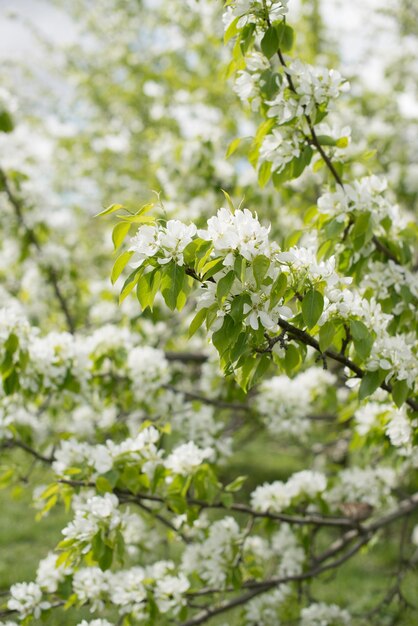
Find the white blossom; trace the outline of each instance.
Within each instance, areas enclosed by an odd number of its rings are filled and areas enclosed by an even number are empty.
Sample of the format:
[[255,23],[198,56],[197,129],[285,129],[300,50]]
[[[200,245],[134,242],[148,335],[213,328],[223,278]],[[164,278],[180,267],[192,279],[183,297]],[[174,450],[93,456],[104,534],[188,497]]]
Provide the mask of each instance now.
[[33,582],[23,582],[12,585],[10,589],[10,596],[7,605],[10,610],[17,611],[21,619],[23,619],[28,616],[32,616],[36,619],[39,619],[43,611],[49,609],[51,605],[48,601],[44,601],[42,591],[39,585]]
[[174,449],[164,462],[165,467],[170,470],[175,474],[186,476],[192,473],[202,464],[204,460],[212,458],[214,450],[209,447],[202,449],[197,446],[193,441],[189,441],[188,443],[182,444]]
[[350,626],[351,622],[350,614],[346,610],[342,609],[336,605],[328,605],[324,603],[315,603],[301,610],[301,617],[300,626]]

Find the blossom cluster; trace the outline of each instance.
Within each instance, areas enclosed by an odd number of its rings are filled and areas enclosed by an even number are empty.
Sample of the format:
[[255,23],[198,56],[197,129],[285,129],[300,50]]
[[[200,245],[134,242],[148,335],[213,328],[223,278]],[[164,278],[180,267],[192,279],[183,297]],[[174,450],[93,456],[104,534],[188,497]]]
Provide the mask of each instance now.
[[268,430],[275,435],[289,435],[300,438],[310,430],[311,424],[309,417],[318,401],[325,392],[327,387],[336,383],[335,375],[322,369],[312,367],[290,379],[285,375],[272,377],[262,382],[259,388],[259,393],[255,399],[255,405],[257,410],[262,416]]
[[277,481],[273,483],[266,483],[257,487],[251,495],[251,503],[255,510],[279,513],[286,509],[300,499],[309,499],[313,500],[324,492],[327,487],[327,479],[322,473],[308,470],[303,470],[292,475],[287,482]]
[[183,251],[191,241],[196,232],[196,227],[193,225],[186,226],[178,220],[168,220],[165,226],[147,225],[142,226],[131,240],[129,250],[134,253],[131,263],[133,267],[138,267],[142,265],[145,260],[155,257],[160,265],[164,265],[174,260],[181,267],[184,263]]

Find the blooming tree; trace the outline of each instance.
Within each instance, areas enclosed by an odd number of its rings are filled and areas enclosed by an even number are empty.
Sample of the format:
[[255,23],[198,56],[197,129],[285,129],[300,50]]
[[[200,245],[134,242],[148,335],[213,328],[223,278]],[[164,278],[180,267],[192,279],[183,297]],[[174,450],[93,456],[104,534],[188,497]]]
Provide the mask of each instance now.
[[[389,604],[401,620],[411,609],[402,585],[418,560],[417,331],[416,224],[413,218],[414,192],[404,188],[404,173],[389,185],[387,156],[375,167],[370,149],[354,139],[367,125],[367,117],[348,113],[355,99],[340,72],[317,64],[314,42],[307,61],[296,37],[308,41],[302,17],[290,26],[288,0],[227,1],[221,18],[216,3],[191,1],[138,9],[135,3],[105,2],[86,16],[91,35],[98,38],[90,50],[71,50],[64,62],[82,93],[77,64],[91,64],[86,130],[76,142],[72,126],[48,122],[55,153],[80,168],[81,191],[68,203],[69,180],[59,164],[47,180],[53,200],[45,199],[30,150],[0,167],[6,238],[2,246],[5,304],[0,311],[2,382],[0,405],[1,485],[12,490],[36,476],[32,464],[44,468],[32,498],[40,520],[59,506],[68,512],[61,540],[40,562],[33,580],[12,584],[0,610],[4,624],[28,623],[85,607],[87,616],[77,626],[228,623],[253,625],[284,624],[335,626],[381,622]],[[326,597],[327,575],[377,551],[385,554],[389,577],[379,601],[364,598],[361,579],[356,589],[363,611]],[[0,117],[5,145],[28,138],[19,128],[19,113],[5,89]],[[97,207],[99,186],[110,176],[105,192],[121,196],[94,220],[79,208],[85,196]],[[257,465],[295,449],[296,462],[257,475],[246,451],[255,443]],[[101,27],[121,33],[121,40],[99,61]],[[133,44],[141,22],[153,31],[147,52]],[[114,254],[100,236],[112,220]],[[147,102],[140,119],[136,79]],[[244,453],[243,473],[233,468],[238,452]],[[173,68],[190,82],[180,90]],[[222,88],[213,81],[220,66],[224,70]],[[396,152],[397,138],[387,142]],[[223,24],[224,47],[218,42]]]

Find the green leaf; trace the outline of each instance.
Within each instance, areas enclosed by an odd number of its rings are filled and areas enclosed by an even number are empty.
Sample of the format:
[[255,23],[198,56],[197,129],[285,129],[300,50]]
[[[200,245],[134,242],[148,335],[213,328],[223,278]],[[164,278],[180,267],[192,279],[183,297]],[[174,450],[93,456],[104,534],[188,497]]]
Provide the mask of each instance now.
[[225,491],[227,492],[234,493],[240,490],[242,487],[245,481],[247,480],[248,476],[242,475],[243,476],[239,476],[231,482],[225,486]]
[[243,283],[245,282],[246,274],[246,270],[247,266],[246,259],[245,259],[240,255],[235,258],[234,265],[234,269],[235,273],[239,280]]
[[112,486],[108,480],[103,476],[99,476],[96,480],[96,487],[99,493],[102,494],[106,493],[110,493],[113,491]]
[[286,348],[283,364],[287,374],[290,375],[299,365],[301,361],[301,356],[299,351],[297,347],[293,344],[289,344]]
[[234,205],[229,193],[223,189],[221,189],[222,192],[224,196],[227,201],[229,207],[232,213],[234,213],[235,209]]
[[216,296],[219,303],[222,304],[222,303],[226,297],[230,292],[232,286],[235,279],[235,272],[231,269],[225,276],[218,281],[216,291]]
[[268,161],[264,161],[260,166],[259,168],[258,175],[258,182],[261,187],[264,187],[268,182],[271,176],[271,173],[272,163]]
[[112,235],[112,239],[114,247],[116,251],[120,246],[124,240],[130,229],[130,223],[122,222],[116,225],[113,230]]
[[238,148],[240,144],[241,140],[240,138],[234,138],[236,139],[232,140],[228,148],[225,156],[228,158],[233,154],[235,153]]
[[383,381],[387,372],[380,370],[374,371],[369,371],[365,373],[361,380],[359,391],[359,399],[362,400],[369,396],[377,389]]
[[185,268],[178,266],[175,262],[171,262],[165,266],[163,276],[161,283],[161,292],[166,304],[170,310],[174,311],[177,306],[177,299],[182,289],[184,276],[185,276]]
[[7,339],[4,344],[4,348],[8,353],[13,354],[18,349],[19,345],[19,339],[17,335],[13,333],[11,333]]
[[152,309],[155,297],[161,285],[162,273],[161,268],[157,268],[152,271],[145,274],[142,274],[137,284],[137,297],[142,309],[145,310],[148,308]]
[[142,266],[133,271],[126,279],[119,296],[119,303],[120,305],[123,301],[129,294],[133,289],[137,283],[144,269]]
[[241,325],[234,322],[233,318],[229,315],[225,315],[222,327],[213,333],[212,338],[212,342],[222,359],[229,349],[235,342],[241,330]]
[[278,35],[279,47],[282,51],[287,52],[291,50],[294,44],[294,31],[289,25],[284,22],[281,22],[277,24],[276,23],[275,28]]
[[258,358],[258,362],[251,379],[251,386],[255,385],[261,380],[268,369],[271,363],[271,357],[265,354]]
[[0,131],[5,133],[9,133],[13,131],[14,129],[14,124],[13,119],[9,112],[3,109],[0,113]]
[[251,22],[245,25],[241,31],[241,35],[239,43],[242,55],[245,55],[254,40],[255,24]]
[[99,558],[98,559],[98,563],[101,570],[104,571],[108,570],[111,567],[113,559],[113,549],[109,546],[105,544],[104,543],[104,548]]
[[392,389],[392,396],[396,406],[400,408],[408,397],[409,388],[405,380],[397,381],[393,384]]
[[222,493],[220,496],[220,500],[222,504],[223,504],[225,508],[230,508],[232,505],[234,501],[234,497],[233,497],[232,493]]
[[196,261],[200,261],[197,265],[197,270],[200,271],[200,265],[204,265],[212,248],[212,242],[200,238],[196,238],[187,245],[183,252],[184,261],[186,265],[191,266],[196,266]]
[[261,41],[261,49],[264,55],[269,59],[278,51],[279,47],[279,37],[278,30],[274,26],[270,26],[265,33]]
[[324,299],[321,293],[311,288],[304,297],[302,303],[302,313],[303,319],[308,328],[310,329],[314,327],[319,319],[323,311],[324,303]]
[[94,217],[98,217],[110,214],[125,208],[123,205],[119,204],[113,204],[108,207],[94,216]]
[[291,163],[292,165],[292,174],[293,178],[298,178],[302,174],[304,170],[309,164],[311,160],[313,155],[313,149],[309,146],[305,146],[300,156],[293,159]]
[[257,363],[256,359],[251,355],[246,358],[240,368],[236,372],[236,379],[238,383],[243,390],[243,391],[247,391],[252,373],[253,369]]
[[366,213],[362,213],[358,216],[354,225],[350,233],[350,238],[353,244],[354,250],[360,250],[371,238],[373,234],[372,226],[371,221],[371,214],[367,212]]
[[217,257],[219,258],[213,259],[204,265],[201,271],[203,275],[203,280],[207,280],[213,276],[222,269],[224,268],[223,261],[225,260],[221,257]]
[[134,253],[133,251],[126,251],[119,255],[114,264],[111,274],[111,281],[113,285],[119,277]]
[[330,346],[332,345],[332,342],[335,335],[336,329],[334,321],[328,321],[320,328],[319,335],[319,342],[320,350],[323,352]]
[[252,265],[253,274],[256,281],[258,287],[261,288],[262,282],[266,275],[270,266],[270,260],[264,255],[259,255],[254,258]]
[[363,322],[356,320],[350,320],[350,330],[354,345],[356,351],[359,357],[364,360],[370,355],[371,349],[373,345],[373,336]]
[[286,292],[287,284],[287,275],[283,272],[279,274],[279,275],[274,282],[271,289],[270,296],[270,300],[269,311],[276,306]]
[[320,145],[333,146],[335,146],[337,142],[336,141],[332,136],[324,135],[317,135],[316,137]]
[[224,44],[228,43],[238,32],[238,28],[237,26],[241,16],[237,16],[229,25],[224,34]]
[[201,308],[197,313],[193,319],[189,327],[188,336],[189,339],[193,336],[203,323],[205,321],[207,313],[207,308]]

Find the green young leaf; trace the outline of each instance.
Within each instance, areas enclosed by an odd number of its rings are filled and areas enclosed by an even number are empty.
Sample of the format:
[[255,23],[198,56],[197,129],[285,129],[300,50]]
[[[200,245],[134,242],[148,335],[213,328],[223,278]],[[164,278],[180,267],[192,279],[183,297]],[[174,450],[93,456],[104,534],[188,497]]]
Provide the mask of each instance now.
[[258,182],[261,187],[264,187],[268,182],[270,180],[271,174],[272,163],[268,161],[264,161],[260,166],[259,168],[258,175]]
[[400,408],[406,400],[408,396],[409,389],[406,380],[397,381],[393,384],[392,389],[392,396],[396,406]]
[[171,311],[175,310],[177,306],[177,299],[182,289],[185,272],[184,268],[179,266],[175,262],[171,262],[164,266],[163,277],[161,283],[161,292],[166,304]]
[[5,351],[11,354],[15,353],[19,346],[19,339],[17,335],[13,333],[12,332],[4,343],[4,347]]
[[233,154],[235,153],[239,146],[241,142],[241,139],[239,138],[234,138],[236,139],[232,140],[228,148],[225,156],[228,158]]
[[261,49],[264,55],[269,59],[278,51],[279,47],[279,37],[278,30],[274,26],[270,26],[265,33],[261,41]]
[[356,352],[361,359],[364,360],[370,355],[371,349],[373,345],[373,336],[364,324],[364,323],[358,320],[350,320],[350,330]]
[[224,196],[227,201],[229,207],[232,213],[234,213],[235,209],[234,205],[229,193],[223,189],[221,189],[222,192]]
[[113,204],[108,207],[94,216],[95,217],[99,217],[113,213],[117,211],[125,208],[123,205],[119,204]]
[[314,327],[318,321],[323,311],[324,303],[324,299],[321,293],[313,289],[307,292],[307,293],[303,299],[302,304],[302,313],[303,319],[307,327],[310,329]]
[[224,37],[224,44],[227,44],[238,32],[238,28],[237,26],[241,16],[237,16],[229,25],[225,32]]
[[278,35],[279,45],[280,50],[284,52],[289,52],[292,48],[294,44],[294,31],[289,25],[284,22],[281,22],[277,24],[276,23],[275,28]]
[[270,266],[270,260],[264,255],[259,255],[254,258],[252,265],[253,274],[256,281],[258,287],[260,288]]
[[207,280],[213,276],[218,272],[224,267],[223,263],[224,259],[219,257],[208,262],[203,266],[201,271],[203,275],[203,280]]
[[337,142],[336,141],[332,136],[324,135],[317,135],[316,137],[320,145],[333,146],[335,146]]
[[323,353],[330,345],[331,347],[336,331],[336,327],[334,321],[328,321],[320,328],[319,337],[319,343],[320,349]]
[[112,235],[112,239],[114,247],[116,251],[120,246],[124,240],[130,229],[130,223],[122,222],[116,225],[113,230]]
[[302,174],[305,168],[309,165],[313,155],[313,149],[309,146],[305,146],[300,156],[293,159],[291,163],[292,165],[292,178],[298,178]]
[[287,285],[287,278],[286,274],[282,271],[276,279],[272,286],[270,294],[270,303],[269,308],[270,310],[275,307],[284,295],[286,291]]
[[142,266],[133,271],[126,279],[119,296],[119,303],[120,305],[123,301],[129,294],[133,289],[137,283],[140,277],[144,270]]
[[386,372],[381,370],[377,370],[375,371],[369,371],[365,373],[361,380],[359,391],[359,399],[362,400],[371,395],[375,391],[379,388],[384,379]]
[[235,279],[235,272],[231,269],[225,276],[218,281],[216,291],[217,300],[221,304],[230,292],[232,286]]
[[199,310],[193,319],[189,327],[188,336],[190,338],[192,337],[204,322],[206,318],[207,312],[207,308],[204,308]]
[[161,268],[156,268],[150,272],[142,274],[137,284],[137,297],[143,311],[149,307],[152,310],[155,297],[161,285],[162,273]]
[[0,113],[0,132],[9,133],[13,131],[14,129],[14,124],[13,119],[9,112],[3,109]]
[[114,264],[111,274],[111,280],[112,284],[114,284],[126,266],[130,259],[134,253],[131,251],[126,251],[119,255]]
[[231,482],[225,486],[225,491],[227,492],[234,493],[240,490],[247,479],[248,477],[243,475],[239,476]]
[[241,34],[239,41],[240,48],[242,55],[245,55],[252,44],[254,40],[255,28],[255,24],[251,22],[242,27]]

